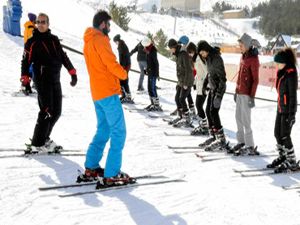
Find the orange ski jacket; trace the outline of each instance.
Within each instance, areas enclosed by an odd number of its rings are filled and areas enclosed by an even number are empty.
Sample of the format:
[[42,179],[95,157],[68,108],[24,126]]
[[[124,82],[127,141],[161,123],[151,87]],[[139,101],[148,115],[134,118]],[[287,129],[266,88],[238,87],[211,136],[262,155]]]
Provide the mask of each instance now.
[[90,85],[92,97],[94,101],[100,100],[107,97],[117,94],[121,94],[120,79],[123,80],[127,79],[127,73],[117,61],[116,57],[113,52],[111,48],[109,37],[103,34],[100,30],[91,27],[87,28],[84,34],[84,48],[83,50],[87,68],[90,78]]

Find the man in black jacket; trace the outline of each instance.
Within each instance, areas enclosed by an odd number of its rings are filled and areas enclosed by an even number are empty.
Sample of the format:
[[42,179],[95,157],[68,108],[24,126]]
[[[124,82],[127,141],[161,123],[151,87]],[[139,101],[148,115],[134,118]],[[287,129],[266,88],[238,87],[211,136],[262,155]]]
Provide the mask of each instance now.
[[226,76],[223,59],[218,48],[214,48],[205,41],[199,41],[197,49],[199,54],[206,60],[208,73],[204,81],[203,87],[203,91],[209,90],[206,109],[206,113],[208,121],[210,134],[212,136],[205,141],[205,142],[200,144],[199,146],[204,148],[205,151],[211,151],[218,150],[226,146],[226,141],[222,125],[221,124],[219,113],[223,96],[226,90]]
[[32,63],[33,65],[34,79],[38,95],[38,101],[40,110],[29,150],[32,152],[47,151],[49,152],[58,151],[62,147],[57,145],[50,139],[50,135],[55,124],[61,115],[62,101],[62,93],[60,79],[60,72],[63,64],[71,76],[71,86],[75,86],[77,82],[77,78],[76,71],[68,57],[64,51],[57,36],[51,34],[49,27],[49,17],[43,13],[39,13],[37,20],[37,29],[34,30],[33,35],[25,44],[22,62],[21,73],[21,80],[23,87],[29,84],[31,80],[29,76],[29,68]]
[[[127,75],[128,74],[131,67],[131,62],[129,50],[125,42],[121,39],[120,34],[117,34],[113,39],[113,41],[117,44],[118,48],[119,56],[119,62],[122,67],[127,71]],[[122,91],[122,96],[120,99],[122,104],[123,103],[134,103],[131,97],[131,94],[129,86],[129,78],[125,79],[127,80],[120,80],[121,87]]]
[[191,93],[191,88],[194,83],[194,78],[192,70],[192,63],[186,50],[186,48],[177,43],[177,41],[173,39],[169,39],[168,46],[172,54],[176,56],[176,66],[177,78],[178,82],[176,88],[175,102],[176,102],[178,114],[178,117],[169,123],[176,127],[187,126],[192,126],[192,120],[189,114],[189,110],[186,101],[187,96]]
[[143,83],[144,77],[144,72],[147,68],[147,57],[146,53],[144,49],[144,47],[141,42],[139,42],[134,49],[130,52],[130,56],[137,52],[137,59],[139,66],[140,70],[140,74],[138,86],[138,91],[144,91]]

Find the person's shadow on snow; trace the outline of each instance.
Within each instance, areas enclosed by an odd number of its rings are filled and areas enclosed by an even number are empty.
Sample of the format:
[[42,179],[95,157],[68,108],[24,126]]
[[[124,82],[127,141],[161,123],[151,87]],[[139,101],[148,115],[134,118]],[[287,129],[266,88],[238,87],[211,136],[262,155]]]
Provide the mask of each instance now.
[[[144,200],[131,194],[131,191],[135,188],[128,188],[130,189],[123,190],[116,192],[105,192],[105,196],[113,197],[117,198],[123,202],[127,208],[132,218],[137,225],[152,225],[156,224],[171,225],[177,224],[178,225],[187,225],[187,222],[177,214],[166,215],[162,215],[155,206]],[[159,190],[156,191],[160,192]]]
[[[54,170],[56,174],[57,179],[53,179],[50,175],[44,174],[40,175],[41,180],[46,184],[44,186],[60,185],[67,184],[75,184],[78,174],[78,170],[84,171],[84,169],[77,163],[71,160],[64,156],[56,155],[58,156],[40,157],[34,157],[35,160],[41,163]],[[58,194],[71,194],[75,192],[84,191],[89,191],[94,190],[96,185],[91,185],[83,187],[76,187],[60,189]],[[99,206],[103,204],[94,196],[90,198],[86,198],[82,197],[86,204],[93,206]],[[79,157],[85,157],[84,155]],[[53,191],[52,189],[48,191]]]

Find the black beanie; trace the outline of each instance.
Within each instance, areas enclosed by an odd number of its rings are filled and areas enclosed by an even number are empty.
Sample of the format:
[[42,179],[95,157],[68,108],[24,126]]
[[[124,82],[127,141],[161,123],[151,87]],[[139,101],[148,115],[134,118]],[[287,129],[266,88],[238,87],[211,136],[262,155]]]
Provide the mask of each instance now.
[[283,51],[279,51],[274,57],[274,62],[278,63],[287,64],[288,60],[287,54]]
[[120,41],[121,37],[120,34],[118,34],[114,36],[113,41],[115,42]]
[[174,39],[170,39],[168,42],[168,46],[171,50],[171,48],[176,48],[178,44],[176,40]]
[[206,41],[200,41],[198,44],[197,50],[199,55],[199,52],[203,50],[207,52],[209,52],[213,49],[212,48]]
[[100,24],[104,21],[106,22],[110,20],[111,20],[111,16],[105,11],[101,10],[102,11],[98,11],[94,16],[93,21],[93,26],[94,28],[98,28]]

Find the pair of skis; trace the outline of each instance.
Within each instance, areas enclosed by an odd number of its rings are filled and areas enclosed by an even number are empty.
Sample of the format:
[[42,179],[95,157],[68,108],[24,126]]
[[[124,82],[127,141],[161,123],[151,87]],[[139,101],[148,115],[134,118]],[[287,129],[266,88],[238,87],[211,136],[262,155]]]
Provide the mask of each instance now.
[[[68,194],[62,194],[58,195],[60,197],[65,198],[63,197],[68,197],[84,195],[108,191],[124,189],[137,187],[144,186],[155,185],[178,182],[184,182],[183,177],[184,179],[185,175],[178,176],[177,178],[170,178],[159,174],[163,173],[163,171],[152,173],[151,173],[140,176],[132,177],[138,181],[136,183],[123,185],[107,187],[99,189],[83,191],[75,192]],[[69,188],[87,186],[95,185],[96,186],[97,181],[92,182],[78,183],[62,185],[58,185],[42,187],[39,188],[40,191],[45,191],[52,190]],[[145,182],[139,183],[140,180],[144,180],[145,179],[149,179],[152,181],[147,181]],[[155,179],[157,180],[152,180]]]
[[[259,168],[255,169],[233,169],[234,172],[238,173],[243,177],[255,177],[264,176],[277,175],[288,174],[292,174],[299,173],[300,172],[300,168],[298,168],[298,169],[285,172],[278,173],[274,172],[274,169],[272,168]],[[284,189],[288,189],[288,186],[283,186]],[[299,187],[300,189],[300,186]]]
[[[50,153],[46,152],[32,153],[14,154],[8,155],[2,155],[1,154],[0,159],[11,158],[15,158],[22,157],[29,158],[39,156],[85,156],[85,153],[84,153],[80,150],[63,149],[61,152],[57,153]],[[0,148],[0,152],[26,152],[26,149],[12,148]]]

